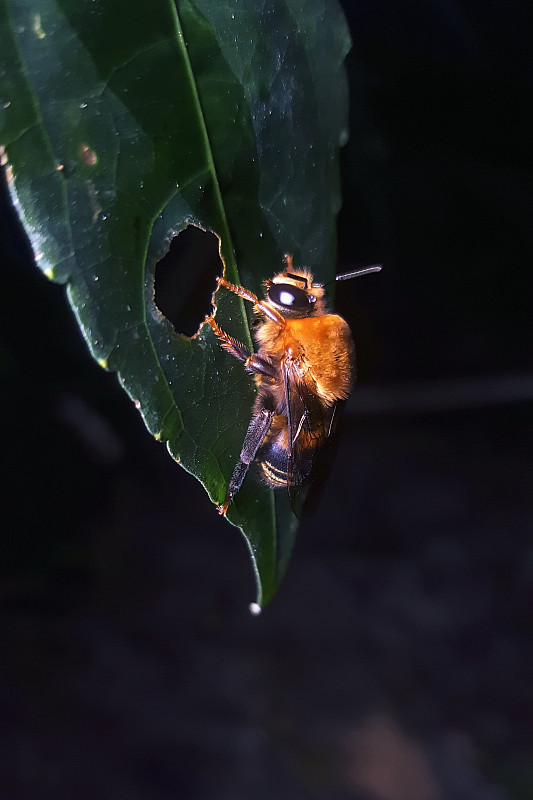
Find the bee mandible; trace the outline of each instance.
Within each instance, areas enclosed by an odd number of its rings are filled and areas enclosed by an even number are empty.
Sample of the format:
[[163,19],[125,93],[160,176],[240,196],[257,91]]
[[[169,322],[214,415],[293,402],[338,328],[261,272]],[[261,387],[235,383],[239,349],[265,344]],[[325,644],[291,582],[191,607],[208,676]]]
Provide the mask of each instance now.
[[[264,282],[265,299],[261,300],[246,288],[232,284],[222,277],[217,279],[218,288],[223,288],[253,303],[255,312],[261,319],[254,335],[259,349],[253,354],[245,346],[221,329],[212,315],[205,318],[223,348],[244,364],[245,370],[254,376],[257,392],[252,415],[239,458],[230,480],[224,502],[218,508],[220,514],[226,514],[229,505],[240,489],[252,462],[257,461],[265,482],[272,488],[287,487],[294,512],[300,515],[303,492],[313,483],[319,460],[337,425],[340,405],[346,400],[353,386],[355,366],[355,350],[350,329],[343,317],[329,311],[324,284],[315,283],[310,270],[294,267],[292,256],[286,254],[284,259],[287,269]],[[337,281],[381,270],[380,264],[336,276]]]

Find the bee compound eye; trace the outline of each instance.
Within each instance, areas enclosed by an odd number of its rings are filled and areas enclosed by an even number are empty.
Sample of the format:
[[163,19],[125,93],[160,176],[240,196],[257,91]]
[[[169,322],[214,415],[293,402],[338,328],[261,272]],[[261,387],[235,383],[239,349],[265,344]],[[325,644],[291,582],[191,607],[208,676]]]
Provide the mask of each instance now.
[[291,284],[273,284],[269,287],[268,296],[270,301],[279,306],[290,309],[298,310],[302,310],[309,307],[310,299],[307,293],[303,290]]

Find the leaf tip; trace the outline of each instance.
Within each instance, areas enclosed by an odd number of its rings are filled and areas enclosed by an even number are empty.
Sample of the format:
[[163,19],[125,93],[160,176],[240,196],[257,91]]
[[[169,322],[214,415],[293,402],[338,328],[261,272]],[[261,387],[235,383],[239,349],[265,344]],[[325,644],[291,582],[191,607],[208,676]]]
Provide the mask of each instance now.
[[103,369],[107,369],[108,367],[108,363],[107,359],[103,358],[99,359],[98,358],[98,363]]
[[254,616],[258,616],[262,613],[262,608],[258,603],[254,602],[253,602],[249,604],[249,608],[250,614]]

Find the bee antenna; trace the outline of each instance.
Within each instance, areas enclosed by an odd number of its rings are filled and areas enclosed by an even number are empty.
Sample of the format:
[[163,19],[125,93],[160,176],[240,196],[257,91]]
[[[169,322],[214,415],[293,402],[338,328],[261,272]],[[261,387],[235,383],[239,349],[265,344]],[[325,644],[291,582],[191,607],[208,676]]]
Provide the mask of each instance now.
[[373,265],[355,270],[337,275],[336,274],[335,281],[341,281],[348,280],[352,278],[372,273],[381,271],[383,265],[379,264],[375,264]]
[[337,275],[335,278],[322,285],[327,286],[337,281],[349,280],[349,279],[374,272],[379,272],[382,268],[382,264],[375,264],[373,265]]

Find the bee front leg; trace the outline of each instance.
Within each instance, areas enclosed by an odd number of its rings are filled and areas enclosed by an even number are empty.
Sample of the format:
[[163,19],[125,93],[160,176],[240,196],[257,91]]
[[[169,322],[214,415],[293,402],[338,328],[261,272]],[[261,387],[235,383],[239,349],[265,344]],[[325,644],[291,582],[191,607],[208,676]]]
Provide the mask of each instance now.
[[219,514],[225,515],[231,502],[240,489],[251,464],[255,458],[259,448],[270,428],[274,412],[263,407],[258,413],[254,414],[248,428],[240,455],[239,461],[235,467],[229,484],[224,503],[218,507]]
[[222,287],[246,300],[253,302],[255,311],[262,313],[270,319],[278,324],[280,328],[284,328],[286,323],[284,317],[269,303],[259,299],[253,292],[241,286],[238,286],[229,282],[222,276],[217,279],[218,288]]

